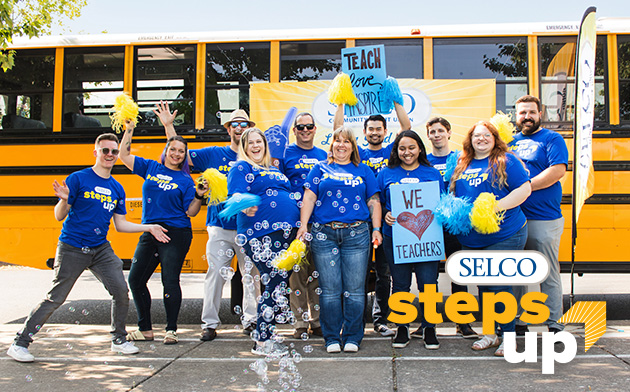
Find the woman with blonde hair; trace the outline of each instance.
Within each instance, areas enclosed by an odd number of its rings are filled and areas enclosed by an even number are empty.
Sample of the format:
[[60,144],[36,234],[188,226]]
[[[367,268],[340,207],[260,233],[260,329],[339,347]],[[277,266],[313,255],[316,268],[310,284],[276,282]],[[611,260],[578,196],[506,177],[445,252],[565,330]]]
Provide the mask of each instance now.
[[288,349],[278,341],[274,333],[276,320],[290,317],[287,295],[288,280],[290,271],[278,270],[273,265],[273,261],[291,242],[295,237],[299,220],[299,209],[293,195],[288,178],[275,167],[271,165],[271,158],[267,141],[263,132],[257,128],[249,128],[241,136],[238,146],[238,160],[230,170],[228,177],[228,194],[233,197],[239,194],[251,194],[260,197],[259,205],[244,209],[237,216],[237,244],[242,245],[247,257],[254,263],[260,273],[264,289],[258,305],[256,330],[250,334],[255,343],[252,350],[253,354],[280,356],[288,353]]
[[[495,209],[504,215],[497,232],[489,234],[483,234],[473,230],[466,235],[457,235],[464,250],[523,250],[527,237],[527,221],[519,206],[527,199],[531,192],[531,186],[528,173],[522,161],[508,149],[507,145],[499,136],[498,130],[488,121],[480,121],[468,131],[462,145],[462,152],[453,174],[450,189],[458,197],[467,197],[475,201],[481,193],[487,192],[495,195],[497,202]],[[481,350],[498,346],[495,356],[503,356],[503,344],[496,334],[490,334],[473,343],[472,350]],[[512,286],[478,286],[480,299],[484,292],[512,292]],[[512,321],[501,325],[501,332],[513,332],[516,324]],[[504,311],[504,304],[498,302],[496,310],[499,314]]]
[[[322,293],[320,297],[320,322],[328,353],[339,353],[342,348],[346,352],[358,352],[364,333],[363,319],[365,296],[364,286],[371,243],[382,243],[381,226],[381,208],[376,180],[372,171],[367,165],[361,163],[355,137],[351,129],[341,127],[333,133],[328,160],[317,163],[311,170],[304,184],[304,194],[298,238],[306,240],[311,239],[311,249],[316,268],[319,273],[319,282]],[[311,235],[307,235],[307,225],[313,214]],[[372,220],[373,232],[369,232],[368,218]]]

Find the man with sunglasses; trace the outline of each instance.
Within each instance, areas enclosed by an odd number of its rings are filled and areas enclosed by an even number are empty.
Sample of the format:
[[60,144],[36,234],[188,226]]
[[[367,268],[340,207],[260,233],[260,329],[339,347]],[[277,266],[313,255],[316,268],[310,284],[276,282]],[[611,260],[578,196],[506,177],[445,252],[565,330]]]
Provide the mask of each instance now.
[[[314,123],[313,115],[305,112],[297,115],[295,120],[293,130],[296,142],[287,147],[284,158],[278,160],[279,170],[286,175],[290,182],[292,191],[298,201],[298,207],[302,206],[303,185],[308,174],[313,166],[318,162],[327,159],[327,152],[313,145],[317,128]],[[299,339],[310,333],[317,336],[323,336],[319,321],[319,297],[317,293],[318,283],[311,252],[307,252],[308,266],[293,272],[289,279],[289,284],[291,288],[290,299],[291,309],[296,318],[295,329],[293,337]]]
[[[382,244],[374,250],[374,261],[372,265],[372,253],[369,258],[371,264],[368,268],[368,272],[373,269],[376,275],[375,286],[375,297],[373,303],[372,314],[374,330],[384,336],[392,336],[396,333],[387,326],[387,317],[389,313],[388,301],[391,290],[391,276]],[[364,123],[363,133],[367,142],[367,148],[358,147],[360,156],[361,162],[370,167],[376,176],[380,170],[387,167],[393,143],[384,147],[383,143],[388,133],[386,119],[380,114],[368,116]],[[401,104],[393,103],[400,127],[399,132],[411,129],[411,123],[407,113]],[[344,125],[344,105],[338,105],[334,120],[334,130]],[[366,279],[366,292],[368,283],[369,279]]]
[[126,318],[129,305],[128,288],[122,271],[123,263],[115,254],[106,237],[112,217],[117,231],[126,233],[149,232],[159,241],[165,243],[170,240],[164,228],[155,224],[138,224],[126,221],[125,194],[124,189],[111,175],[111,171],[118,158],[118,138],[112,133],[101,135],[96,139],[94,153],[96,160],[94,166],[72,173],[60,184],[55,180],[52,186],[59,200],[54,209],[55,218],[59,221],[64,221],[55,256],[53,284],[45,299],[35,307],[26,320],[22,329],[6,353],[18,362],[34,362],[34,356],[28,352],[28,347],[33,340],[32,336],[38,332],[54,311],[64,303],[73,286],[84,270],[89,269],[105,287],[112,296],[111,351],[123,354],[134,354],[139,352],[138,348],[126,340]]
[[[219,212],[223,209],[224,203],[216,205],[208,205],[206,225],[209,237],[206,249],[206,259],[208,263],[208,269],[204,281],[204,294],[202,312],[202,332],[199,340],[206,341],[212,341],[217,337],[216,330],[221,324],[219,317],[219,312],[225,280],[230,278],[229,274],[221,273],[231,266],[232,257],[236,256],[239,270],[254,277],[259,274],[253,263],[245,263],[244,256],[240,246],[236,242],[236,216],[227,219],[219,218]],[[196,170],[202,172],[209,168],[213,168],[226,175],[237,160],[237,153],[241,135],[246,129],[253,127],[255,123],[249,120],[247,113],[240,108],[232,112],[228,121],[223,124],[230,138],[230,144],[226,146],[212,146],[194,150],[189,150],[189,163]],[[243,301],[241,321],[244,333],[249,334],[256,328],[257,312],[256,298],[260,295],[260,288],[258,284],[243,284]],[[167,139],[177,135],[173,123],[178,111],[170,112],[167,102],[160,102],[154,111],[162,122],[165,128]]]

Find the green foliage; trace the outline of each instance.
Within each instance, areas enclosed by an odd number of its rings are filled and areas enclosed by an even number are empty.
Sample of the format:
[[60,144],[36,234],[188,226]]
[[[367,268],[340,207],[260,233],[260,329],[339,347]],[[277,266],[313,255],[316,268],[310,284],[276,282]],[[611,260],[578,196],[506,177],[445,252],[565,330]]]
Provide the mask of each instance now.
[[80,16],[80,9],[87,4],[87,0],[0,0],[0,66],[5,72],[14,66],[14,51],[7,49],[14,37],[24,36],[32,38],[50,34],[52,25],[62,25],[64,18],[73,19]]

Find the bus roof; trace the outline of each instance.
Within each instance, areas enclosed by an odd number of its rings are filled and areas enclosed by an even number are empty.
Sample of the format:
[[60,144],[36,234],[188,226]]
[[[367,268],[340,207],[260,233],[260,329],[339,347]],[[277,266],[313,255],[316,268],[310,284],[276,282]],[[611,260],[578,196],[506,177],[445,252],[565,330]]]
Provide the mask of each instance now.
[[[31,39],[20,37],[14,39],[11,49],[26,48],[119,45],[137,45],[175,43],[251,42],[308,40],[367,39],[375,39],[425,37],[468,37],[491,36],[552,35],[578,34],[579,21],[562,22],[512,23],[484,24],[407,26],[387,27],[300,29],[276,30],[212,31],[204,32],[112,34],[99,34],[56,36],[45,36]],[[597,28],[599,33],[630,33],[630,18],[610,18],[605,17],[597,19]]]

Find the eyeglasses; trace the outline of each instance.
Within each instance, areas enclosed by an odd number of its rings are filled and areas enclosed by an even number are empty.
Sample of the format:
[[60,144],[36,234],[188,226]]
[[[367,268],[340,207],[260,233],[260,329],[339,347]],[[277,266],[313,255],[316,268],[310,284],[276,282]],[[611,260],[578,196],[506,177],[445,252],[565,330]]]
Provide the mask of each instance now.
[[104,148],[100,148],[101,152],[105,155],[107,155],[111,153],[113,155],[118,155],[120,151],[119,149],[112,149],[105,147]]
[[312,123],[310,124],[301,124],[295,125],[295,128],[300,131],[303,131],[305,128],[309,130],[313,130],[315,127],[316,126]]
[[240,126],[242,128],[247,128],[249,126],[249,122],[245,122],[247,121],[243,122],[231,122],[231,127],[235,128]]
[[488,133],[486,134],[473,134],[472,137],[474,139],[490,139],[492,138],[492,134]]

